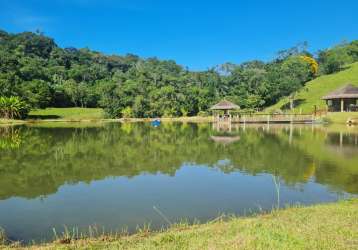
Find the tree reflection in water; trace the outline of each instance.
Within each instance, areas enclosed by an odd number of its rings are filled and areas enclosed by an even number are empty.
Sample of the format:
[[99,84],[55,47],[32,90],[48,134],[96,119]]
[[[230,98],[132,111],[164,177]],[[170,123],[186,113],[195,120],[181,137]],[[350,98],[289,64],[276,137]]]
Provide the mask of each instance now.
[[[275,189],[279,190],[281,182],[292,186],[313,181],[329,186],[333,189],[358,194],[358,163],[357,130],[331,132],[325,127],[278,125],[262,125],[248,126],[232,125],[226,128],[205,124],[179,123],[163,123],[160,127],[154,128],[145,123],[111,123],[93,127],[74,127],[70,124],[59,127],[34,126],[0,127],[0,173],[0,200],[16,196],[30,198],[55,193],[59,187],[67,183],[89,182],[103,179],[109,176],[124,176],[129,178],[146,173],[155,174],[160,173],[173,176],[186,163],[216,168],[225,173],[240,171],[252,175],[267,173],[274,175]],[[223,160],[228,160],[231,164],[218,164]],[[279,207],[279,191],[277,195]]]

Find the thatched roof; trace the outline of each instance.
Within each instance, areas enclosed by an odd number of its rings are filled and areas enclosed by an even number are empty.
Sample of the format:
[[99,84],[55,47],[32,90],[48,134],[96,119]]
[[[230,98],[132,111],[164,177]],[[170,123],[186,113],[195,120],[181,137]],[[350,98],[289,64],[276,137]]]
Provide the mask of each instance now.
[[356,87],[350,84],[347,85],[334,91],[323,97],[322,98],[322,99],[327,100],[332,99],[351,98],[358,98],[358,87]]
[[226,100],[223,100],[221,101],[210,108],[212,110],[230,110],[239,109],[241,108],[237,105],[231,102]]
[[211,136],[211,139],[217,143],[228,144],[235,142],[240,140],[240,136],[233,136],[235,137],[229,136]]

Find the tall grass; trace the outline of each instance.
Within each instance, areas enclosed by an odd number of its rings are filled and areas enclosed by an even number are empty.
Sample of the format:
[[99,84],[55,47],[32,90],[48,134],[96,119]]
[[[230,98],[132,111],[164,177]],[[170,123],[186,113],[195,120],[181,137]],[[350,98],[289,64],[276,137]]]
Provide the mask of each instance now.
[[6,234],[4,229],[0,227],[0,246],[2,245],[6,245],[8,241]]

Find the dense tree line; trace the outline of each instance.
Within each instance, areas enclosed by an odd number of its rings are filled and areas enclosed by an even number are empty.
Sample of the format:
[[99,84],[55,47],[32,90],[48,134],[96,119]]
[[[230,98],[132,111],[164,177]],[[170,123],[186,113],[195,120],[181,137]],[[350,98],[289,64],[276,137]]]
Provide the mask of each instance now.
[[0,96],[7,97],[18,96],[32,108],[59,107],[103,107],[109,117],[145,117],[195,115],[205,113],[211,105],[222,98],[226,98],[235,102],[245,109],[261,108],[275,103],[283,96],[289,95],[301,87],[308,81],[321,74],[329,74],[340,70],[348,63],[358,61],[358,41],[342,44],[331,49],[320,51],[316,57],[307,51],[306,44],[279,52],[278,57],[269,62],[255,61],[246,62],[239,65],[228,63],[204,71],[196,72],[190,71],[171,60],[160,60],[156,58],[149,58],[145,59],[129,54],[124,56],[112,55],[107,55],[87,49],[61,48],[50,38],[40,33],[27,32],[15,34],[11,34],[0,30]]

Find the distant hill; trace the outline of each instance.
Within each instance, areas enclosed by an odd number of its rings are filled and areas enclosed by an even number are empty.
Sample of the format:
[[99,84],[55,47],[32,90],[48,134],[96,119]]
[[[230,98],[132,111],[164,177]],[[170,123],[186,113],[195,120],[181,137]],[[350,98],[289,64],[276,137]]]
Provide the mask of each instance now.
[[[300,112],[301,109],[303,113],[311,113],[314,109],[314,105],[317,105],[318,109],[322,109],[325,108],[325,102],[320,98],[330,92],[335,90],[349,83],[358,86],[358,62],[347,66],[347,69],[337,73],[328,75],[324,75],[313,80],[309,82],[303,87],[300,89],[295,97],[295,112]],[[264,110],[268,112],[274,111],[279,109],[284,110],[288,110],[290,105],[288,97],[284,97],[277,103]]]

